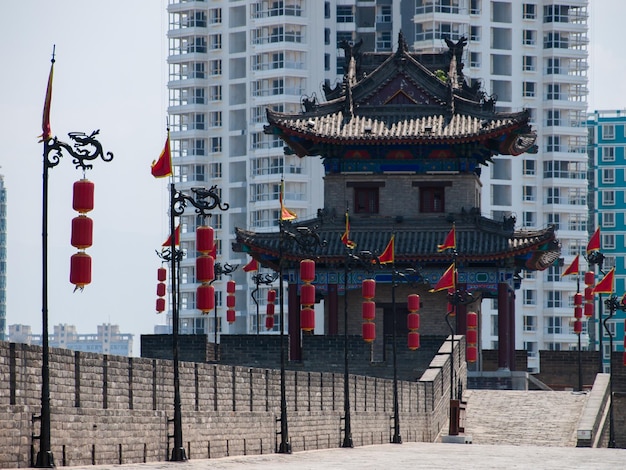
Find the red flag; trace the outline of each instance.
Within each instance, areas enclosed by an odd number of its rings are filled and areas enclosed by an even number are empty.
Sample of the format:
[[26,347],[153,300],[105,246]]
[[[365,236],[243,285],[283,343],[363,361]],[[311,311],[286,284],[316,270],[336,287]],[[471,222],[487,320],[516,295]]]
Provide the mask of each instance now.
[[288,220],[292,220],[297,217],[295,213],[284,206],[284,182],[285,181],[281,180],[280,193],[279,192],[280,210],[280,221]]
[[562,274],[561,277],[568,275],[575,274],[579,274],[579,256],[581,255],[577,255],[572,262],[565,270]]
[[256,259],[252,259],[251,261],[242,268],[244,272],[257,271],[258,269],[258,263]]
[[169,130],[168,132],[164,147],[157,161],[153,161],[151,167],[151,171],[152,175],[156,178],[160,178],[165,177],[172,175],[172,165],[170,145],[170,141]]
[[52,93],[53,71],[55,61],[53,53],[47,86],[44,104],[42,122],[42,133],[40,137],[41,138],[40,143],[48,140],[52,137],[50,121],[50,113],[52,97]]
[[[174,242],[177,247],[180,243],[180,225],[178,225],[175,230],[175,237]],[[162,245],[162,247],[167,247],[171,246],[171,234],[169,235],[167,239]]]
[[385,249],[379,258],[379,263],[381,264],[394,263],[394,253],[395,237],[395,233],[391,238]]
[[437,292],[442,290],[453,289],[455,288],[455,277],[456,271],[454,262],[443,274],[441,278],[433,288],[428,291],[431,292]]
[[447,235],[443,244],[438,245],[438,252],[440,252],[450,248],[455,249],[456,245],[455,226],[453,225],[452,229],[450,231]]
[[602,280],[597,283],[593,290],[593,294],[602,294],[600,293],[612,294],[614,289],[613,290],[614,284],[614,276],[615,268],[612,268],[605,276]]
[[601,249],[600,234],[600,228],[598,227],[590,239],[587,246],[586,250],[587,254],[588,254],[593,251],[597,251]]
[[350,239],[350,227],[348,211],[346,211],[345,216],[345,231],[341,237],[341,241],[346,247],[350,249],[354,249],[356,247],[356,243],[351,240]]

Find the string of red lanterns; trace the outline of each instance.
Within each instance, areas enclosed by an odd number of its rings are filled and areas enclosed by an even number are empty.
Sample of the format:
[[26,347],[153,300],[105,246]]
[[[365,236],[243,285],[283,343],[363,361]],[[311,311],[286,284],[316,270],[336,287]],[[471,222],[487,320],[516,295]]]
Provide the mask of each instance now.
[[[365,279],[362,283],[362,297],[365,299],[362,304],[362,317],[363,321],[362,328],[362,333],[363,339],[366,343],[370,343],[374,341],[376,337],[375,314],[376,305],[373,299],[375,296],[376,281],[373,279]],[[347,292],[343,294],[347,296]]]
[[594,299],[593,288],[595,281],[595,271],[587,271],[584,276],[584,282],[586,286],[584,293],[584,301],[585,299],[584,308],[584,313],[585,317],[590,318],[594,316]]
[[158,281],[157,286],[157,290],[156,309],[157,313],[161,313],[165,311],[165,305],[166,285],[165,283],[167,271],[164,267],[157,268],[157,279]]
[[200,226],[196,228],[196,250],[202,254],[196,258],[196,280],[201,283],[197,288],[196,297],[196,306],[205,315],[215,308],[215,293],[214,286],[209,283],[215,279],[214,258],[209,254],[213,251],[214,245],[214,231],[212,227],[208,226]]
[[466,358],[467,362],[472,363],[476,362],[477,358],[478,329],[478,316],[476,312],[471,311],[466,313],[466,324],[467,328],[466,333]]
[[265,326],[267,330],[272,330],[274,327],[275,303],[276,299],[276,290],[270,289],[267,293],[267,300],[266,311]]
[[92,259],[85,251],[85,249],[91,247],[93,242],[93,221],[85,214],[94,209],[94,183],[84,178],[75,182],[73,186],[73,208],[80,214],[72,220],[71,245],[77,248],[79,251],[71,256],[70,265],[70,282],[75,285],[75,289],[82,289],[91,282]]
[[301,310],[300,317],[301,329],[304,331],[313,331],[315,327],[315,312],[313,307],[315,303],[315,287],[312,283],[315,278],[315,262],[309,259],[305,259],[300,262],[300,277],[303,282],[300,288],[300,296]]
[[236,298],[235,297],[236,284],[234,280],[228,280],[227,283],[227,322],[230,324],[234,323],[236,319],[235,302]]
[[408,350],[417,350],[420,346],[420,334],[418,331],[420,327],[420,317],[419,313],[420,305],[420,296],[416,294],[409,294],[407,300],[407,308],[409,312],[407,316],[407,326],[409,331],[408,336]]

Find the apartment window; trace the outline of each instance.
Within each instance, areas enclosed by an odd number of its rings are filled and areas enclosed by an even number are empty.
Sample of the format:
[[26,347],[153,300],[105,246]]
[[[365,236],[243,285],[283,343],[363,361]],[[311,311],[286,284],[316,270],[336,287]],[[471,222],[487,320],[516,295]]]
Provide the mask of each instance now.
[[608,184],[612,184],[615,183],[615,169],[613,168],[604,168],[606,169],[602,169],[602,183]]
[[192,128],[195,129],[201,129],[199,130],[205,129],[205,115],[200,113],[199,114],[195,114],[194,117]]
[[534,82],[523,82],[523,96],[526,97],[534,97],[535,95],[536,87],[536,83]]
[[366,186],[367,187],[354,187],[354,212],[364,214],[379,214],[379,188]]
[[560,126],[561,124],[561,111],[559,110],[548,110],[547,113],[546,125],[549,127],[556,126]]
[[376,51],[392,51],[392,42],[391,31],[385,31],[383,32],[378,32],[376,36]]
[[379,23],[391,23],[392,21],[392,12],[391,5],[384,5],[379,7],[379,12],[375,20]]
[[555,32],[549,32],[544,36],[543,49],[561,48],[566,49],[569,47],[569,41],[567,37],[561,33]]
[[352,36],[352,32],[339,31],[338,30],[336,34],[337,38],[337,49],[341,49],[344,42],[351,44],[353,40]]
[[523,174],[527,176],[534,176],[536,173],[536,161],[534,160],[529,160],[525,159],[524,161],[523,159]]
[[601,191],[602,197],[602,204],[606,206],[611,206],[615,205],[615,191],[611,190],[603,190]]
[[354,23],[354,18],[353,7],[349,6],[337,5],[337,23]]
[[[603,323],[602,329],[602,333],[604,337],[608,337],[609,335],[615,337],[616,333],[616,324],[617,322],[613,320],[606,322],[606,328],[604,328],[604,324]],[[615,351],[615,345],[616,344],[614,344],[613,346]],[[608,329],[608,333],[607,331],[607,327]],[[609,346],[610,348],[610,343]]]
[[546,99],[549,100],[560,100],[561,98],[561,88],[560,84],[548,84],[547,86],[547,90]]
[[536,305],[536,291],[534,290],[526,289],[524,290],[523,291],[523,304],[526,305]]
[[603,265],[605,270],[609,270],[615,267],[616,267],[616,257],[614,256],[609,255],[605,255]]
[[553,160],[551,161],[544,161],[543,166],[543,178],[558,178],[581,179],[587,179],[586,165],[580,162],[563,161],[557,160]]
[[420,212],[425,213],[437,213],[444,212],[445,208],[445,187],[420,187]]
[[569,16],[568,14],[569,6],[565,5],[549,5],[544,7],[544,17],[543,19],[544,23],[550,23],[554,22],[569,23]]
[[605,162],[611,162],[615,161],[615,147],[602,147],[602,161]]
[[205,102],[205,89],[203,88],[195,88],[197,89],[193,89],[193,95],[192,102],[196,104],[204,104]]
[[523,44],[525,45],[529,45],[531,46],[536,44],[537,31],[533,30],[523,30]]
[[534,56],[523,56],[523,71],[535,71],[536,69],[536,57]]
[[602,248],[605,249],[615,249],[616,247],[616,238],[614,234],[602,234]]
[[222,48],[222,35],[220,34],[211,34],[213,35],[209,35],[209,40],[210,48],[213,50],[218,50]]
[[210,87],[210,97],[211,101],[221,101],[222,99],[222,86],[220,85],[215,85]]
[[534,212],[523,212],[522,223],[523,227],[535,227],[536,225],[536,213]]
[[546,75],[560,74],[561,72],[561,62],[560,58],[548,58],[546,61]]
[[210,74],[214,76],[217,75],[221,75],[222,73],[222,63],[221,59],[216,59],[218,60],[210,60],[209,62],[209,66]]
[[203,63],[194,63],[193,65],[192,72],[190,78],[205,78],[205,64]]
[[324,55],[324,69],[325,71],[329,71],[330,69],[331,59],[330,54],[326,53]]
[[602,138],[605,139],[615,139],[615,126],[612,124],[605,124],[603,125],[602,126]]
[[481,35],[481,27],[479,26],[471,26],[470,29],[470,40],[473,41],[480,41]]
[[470,67],[476,68],[480,68],[481,64],[481,53],[477,52],[470,52],[470,64],[469,62]]
[[324,44],[326,45],[330,45],[330,42],[331,32],[329,28],[325,28],[324,33]]
[[330,2],[326,1],[324,3],[324,18],[328,19],[331,17],[331,13]]
[[215,153],[223,151],[222,150],[222,138],[220,137],[212,137],[210,138],[211,152]]
[[194,171],[193,176],[193,180],[196,181],[205,181],[205,169],[204,165],[194,165],[193,168]]
[[[209,174],[209,178],[213,179],[222,177],[222,164],[218,162],[210,163],[208,165]],[[217,229],[221,227],[221,214],[214,214],[212,217],[212,221],[213,227]]]
[[523,318],[523,331],[529,332],[533,332],[536,331],[537,323],[537,317],[535,316],[524,315]]
[[601,221],[602,227],[608,228],[615,227],[615,213],[613,212],[602,212],[601,215]]
[[470,0],[470,14],[475,15],[476,15],[480,14],[481,10],[481,0]]
[[546,221],[548,226],[554,226],[557,231],[560,227],[560,214],[550,213],[546,215]]
[[525,3],[522,5],[523,11],[523,19],[533,20],[536,19],[537,11],[537,7],[535,4],[529,3]]
[[547,271],[546,274],[546,281],[549,282],[556,282],[560,281],[560,268],[556,266],[550,266]]
[[560,137],[561,136],[547,136],[546,141],[546,151],[549,152],[558,152],[561,150]]
[[562,325],[562,317],[550,316],[546,318],[547,324],[547,329],[546,333],[549,334],[560,334],[563,332]]
[[526,201],[535,201],[536,199],[536,187],[532,186],[523,186],[523,200]]
[[222,12],[221,8],[215,8],[209,10],[209,22],[212,24],[221,24],[222,22]]
[[560,188],[547,188],[546,191],[546,204],[558,204],[561,202],[560,197]]
[[195,139],[193,142],[193,155],[205,155],[205,140],[203,139]]
[[210,116],[210,120],[209,125],[212,127],[221,127],[222,125],[222,112],[220,111],[215,111],[210,113],[209,118]]

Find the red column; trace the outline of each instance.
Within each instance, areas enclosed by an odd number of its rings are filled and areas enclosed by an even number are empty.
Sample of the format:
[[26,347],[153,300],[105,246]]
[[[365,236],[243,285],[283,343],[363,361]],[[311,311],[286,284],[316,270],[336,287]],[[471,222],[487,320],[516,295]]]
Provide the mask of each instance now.
[[516,370],[515,357],[515,303],[515,296],[513,291],[509,287],[507,290],[508,294],[509,314],[509,334],[510,356],[510,370],[512,371]]
[[509,336],[510,332],[509,319],[510,321],[510,305],[508,297],[508,285],[505,283],[499,283],[498,286],[498,368],[502,369],[506,368],[510,370],[511,365],[510,360],[510,340]]
[[338,295],[337,284],[329,284],[328,287],[327,301],[328,307],[328,326],[327,335],[339,335],[338,318]]

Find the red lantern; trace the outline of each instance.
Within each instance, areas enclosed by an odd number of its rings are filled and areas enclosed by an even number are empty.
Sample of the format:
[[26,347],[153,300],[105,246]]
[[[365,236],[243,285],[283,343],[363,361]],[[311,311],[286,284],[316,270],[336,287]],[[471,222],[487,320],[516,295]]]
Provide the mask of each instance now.
[[374,279],[366,279],[362,281],[362,297],[368,300],[374,299],[375,295],[375,291],[376,283]]
[[409,330],[415,330],[419,329],[420,325],[420,315],[414,312],[412,312],[407,315],[407,326]]
[[574,333],[577,334],[581,334],[582,330],[582,321],[580,320],[576,320],[574,323]]
[[227,290],[226,288],[227,294],[235,294],[236,288],[236,283],[234,280],[231,280],[227,281]]
[[94,183],[86,179],[81,179],[83,180],[76,181],[73,186],[73,209],[82,214],[91,211],[94,207]]
[[79,249],[84,249],[92,246],[93,240],[93,220],[85,215],[81,215],[72,219],[71,234],[71,245]]
[[477,358],[477,347],[475,346],[468,346],[466,349],[466,358],[467,362],[472,363],[476,362]]
[[418,332],[414,331],[410,331],[408,334],[408,349],[411,350],[415,350],[419,348],[420,346],[420,335]]
[[583,307],[579,305],[578,305],[574,307],[574,315],[576,319],[578,319],[582,318],[583,312]]
[[468,329],[476,329],[478,326],[478,316],[476,312],[468,312],[466,316],[466,324]]
[[302,308],[300,317],[301,323],[301,329],[304,331],[310,331],[314,330],[315,324],[315,312],[312,308],[306,307]]
[[160,297],[164,297],[166,293],[166,284],[162,282],[157,284],[157,296]]
[[227,304],[227,308],[234,308],[235,306],[236,301],[236,297],[233,295],[227,295],[226,302]]
[[209,282],[215,279],[214,263],[214,257],[207,255],[203,255],[196,258],[196,279],[200,282]]
[[272,316],[267,315],[265,319],[265,326],[267,330],[272,330],[274,327],[274,318],[273,314]]
[[200,226],[196,228],[196,250],[201,253],[208,254],[213,251],[214,247],[214,229],[209,226]]
[[275,313],[275,304],[271,303],[268,303],[266,306],[266,315],[271,316],[273,316]]
[[165,309],[165,299],[163,298],[157,298],[156,301],[156,310],[158,313],[162,313]]
[[407,300],[407,309],[411,312],[415,312],[419,311],[420,307],[420,296],[416,294],[409,294]]
[[593,287],[586,287],[585,289],[584,298],[586,302],[593,302],[594,300]]
[[469,346],[471,344],[474,345],[477,343],[478,337],[478,333],[476,329],[468,329],[466,333],[466,341]]
[[268,304],[271,303],[273,304],[275,302],[276,298],[276,292],[274,289],[270,289],[267,293],[267,300]]
[[301,286],[300,297],[300,301],[301,305],[307,305],[309,306],[315,304],[315,295],[316,289],[313,284],[305,284]]
[[197,289],[197,308],[204,313],[206,313],[214,309],[215,305],[215,296],[214,287],[209,284],[201,284]]
[[584,278],[584,283],[588,286],[592,286],[595,282],[595,272],[591,271],[589,271],[585,273]]
[[166,277],[167,271],[165,268],[161,267],[157,269],[157,280],[160,282],[162,282],[166,280]]
[[366,343],[370,343],[374,341],[376,337],[376,334],[375,323],[369,322],[364,322],[362,325],[362,333],[363,339]]
[[574,296],[574,304],[575,306],[579,306],[583,304],[583,295],[579,292],[577,292]]
[[300,277],[302,281],[306,283],[310,283],[314,281],[315,277],[315,262],[309,259],[305,259],[300,262]]
[[227,309],[227,314],[226,319],[227,317],[227,322],[230,324],[234,323],[236,320],[236,313],[234,309]]
[[362,316],[363,320],[368,321],[373,321],[375,318],[375,310],[376,306],[375,302],[371,301],[364,301],[362,304]]
[[592,317],[594,314],[594,304],[592,303],[585,303],[584,306],[584,315],[587,317]]
[[76,286],[76,289],[83,289],[85,285],[91,284],[91,270],[92,264],[91,257],[87,254],[83,252],[79,252],[71,256],[70,277],[70,282]]

